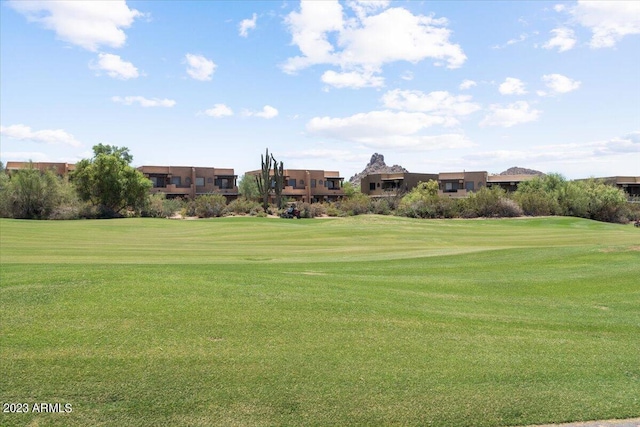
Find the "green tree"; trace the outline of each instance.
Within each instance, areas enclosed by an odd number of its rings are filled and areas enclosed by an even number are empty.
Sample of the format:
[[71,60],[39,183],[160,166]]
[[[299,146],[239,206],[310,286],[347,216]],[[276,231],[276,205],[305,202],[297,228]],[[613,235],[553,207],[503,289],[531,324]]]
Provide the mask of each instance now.
[[143,174],[129,165],[133,159],[127,147],[121,147],[99,144],[93,147],[94,155],[93,159],[84,159],[76,164],[76,169],[73,173],[72,179],[82,200],[88,201],[99,209],[102,216],[113,216],[118,215],[126,209],[138,210],[142,208],[152,184]]
[[359,194],[360,190],[355,188],[351,182],[345,182],[343,185],[344,197],[347,198],[353,198],[358,191]]
[[6,213],[14,218],[31,219],[47,219],[51,213],[60,203],[61,184],[60,179],[51,171],[47,171],[43,173],[33,167],[31,161],[27,168],[19,170],[13,173],[9,180],[3,183],[2,193],[5,193],[2,197],[5,204]]
[[240,195],[249,200],[255,201],[260,199],[260,193],[254,176],[245,174],[240,178],[238,186]]
[[0,217],[10,217],[11,215],[9,207],[9,177],[5,170],[4,166],[2,162],[0,162]]

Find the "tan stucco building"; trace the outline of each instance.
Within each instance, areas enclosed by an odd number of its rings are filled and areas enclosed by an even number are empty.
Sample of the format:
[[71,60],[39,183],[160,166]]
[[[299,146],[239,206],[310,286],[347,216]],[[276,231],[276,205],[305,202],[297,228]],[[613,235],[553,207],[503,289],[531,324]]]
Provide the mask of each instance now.
[[[298,201],[311,203],[329,201],[334,201],[344,196],[343,183],[344,178],[340,176],[338,171],[313,170],[295,169],[284,169],[284,184],[282,196]],[[260,170],[246,172],[247,175],[256,176],[262,175]]]
[[230,201],[238,197],[237,177],[234,173],[234,169],[206,167],[180,166],[141,166],[136,168],[152,181],[153,185],[150,193],[163,193],[170,197],[184,197],[192,199],[201,194],[215,193],[222,194]]
[[371,174],[366,176],[361,179],[361,192],[372,197],[390,197],[404,194],[417,186],[419,182],[426,182],[430,180],[438,180],[438,174],[406,173],[401,172],[397,173],[385,173]]
[[66,176],[71,172],[75,170],[75,164],[71,163],[42,162],[29,162],[9,161],[6,165],[5,169],[7,173],[10,173],[19,170],[28,168],[30,163],[34,168],[42,172],[49,170],[53,171],[56,175],[61,176]]

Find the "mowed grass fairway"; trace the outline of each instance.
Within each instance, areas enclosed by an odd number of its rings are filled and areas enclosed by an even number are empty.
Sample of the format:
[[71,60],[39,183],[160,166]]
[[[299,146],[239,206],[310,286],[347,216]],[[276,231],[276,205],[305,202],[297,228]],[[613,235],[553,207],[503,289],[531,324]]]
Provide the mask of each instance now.
[[34,221],[0,220],[0,400],[4,403],[72,403],[73,412],[64,414],[0,414],[1,426],[270,426],[275,425],[334,426],[501,426],[640,416],[640,228],[569,218],[497,220],[418,220],[390,217],[364,216],[344,219],[308,220],[233,218],[192,221],[134,219],[79,221]]

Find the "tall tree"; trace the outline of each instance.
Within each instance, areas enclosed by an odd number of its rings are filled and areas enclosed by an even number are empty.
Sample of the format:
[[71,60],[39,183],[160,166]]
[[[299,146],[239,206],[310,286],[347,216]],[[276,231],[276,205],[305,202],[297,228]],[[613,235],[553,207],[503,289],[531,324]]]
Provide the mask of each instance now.
[[99,208],[103,216],[114,216],[119,214],[126,208],[136,210],[142,207],[152,184],[143,174],[129,165],[133,159],[128,148],[99,144],[93,147],[94,155],[93,159],[84,159],[77,163],[72,177],[81,199],[89,201],[95,206]]

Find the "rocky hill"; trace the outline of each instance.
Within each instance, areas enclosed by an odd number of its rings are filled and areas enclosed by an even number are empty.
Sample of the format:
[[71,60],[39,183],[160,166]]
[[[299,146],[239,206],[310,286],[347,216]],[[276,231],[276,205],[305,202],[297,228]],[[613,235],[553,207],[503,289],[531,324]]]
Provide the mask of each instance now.
[[512,167],[508,169],[507,170],[500,173],[497,175],[536,175],[542,176],[546,175],[542,172],[536,170],[518,167]]
[[374,153],[371,158],[369,162],[363,171],[351,177],[348,181],[356,188],[360,188],[360,183],[362,178],[369,174],[384,173],[408,173],[408,170],[398,165],[389,166],[385,163],[383,155],[378,153]]

